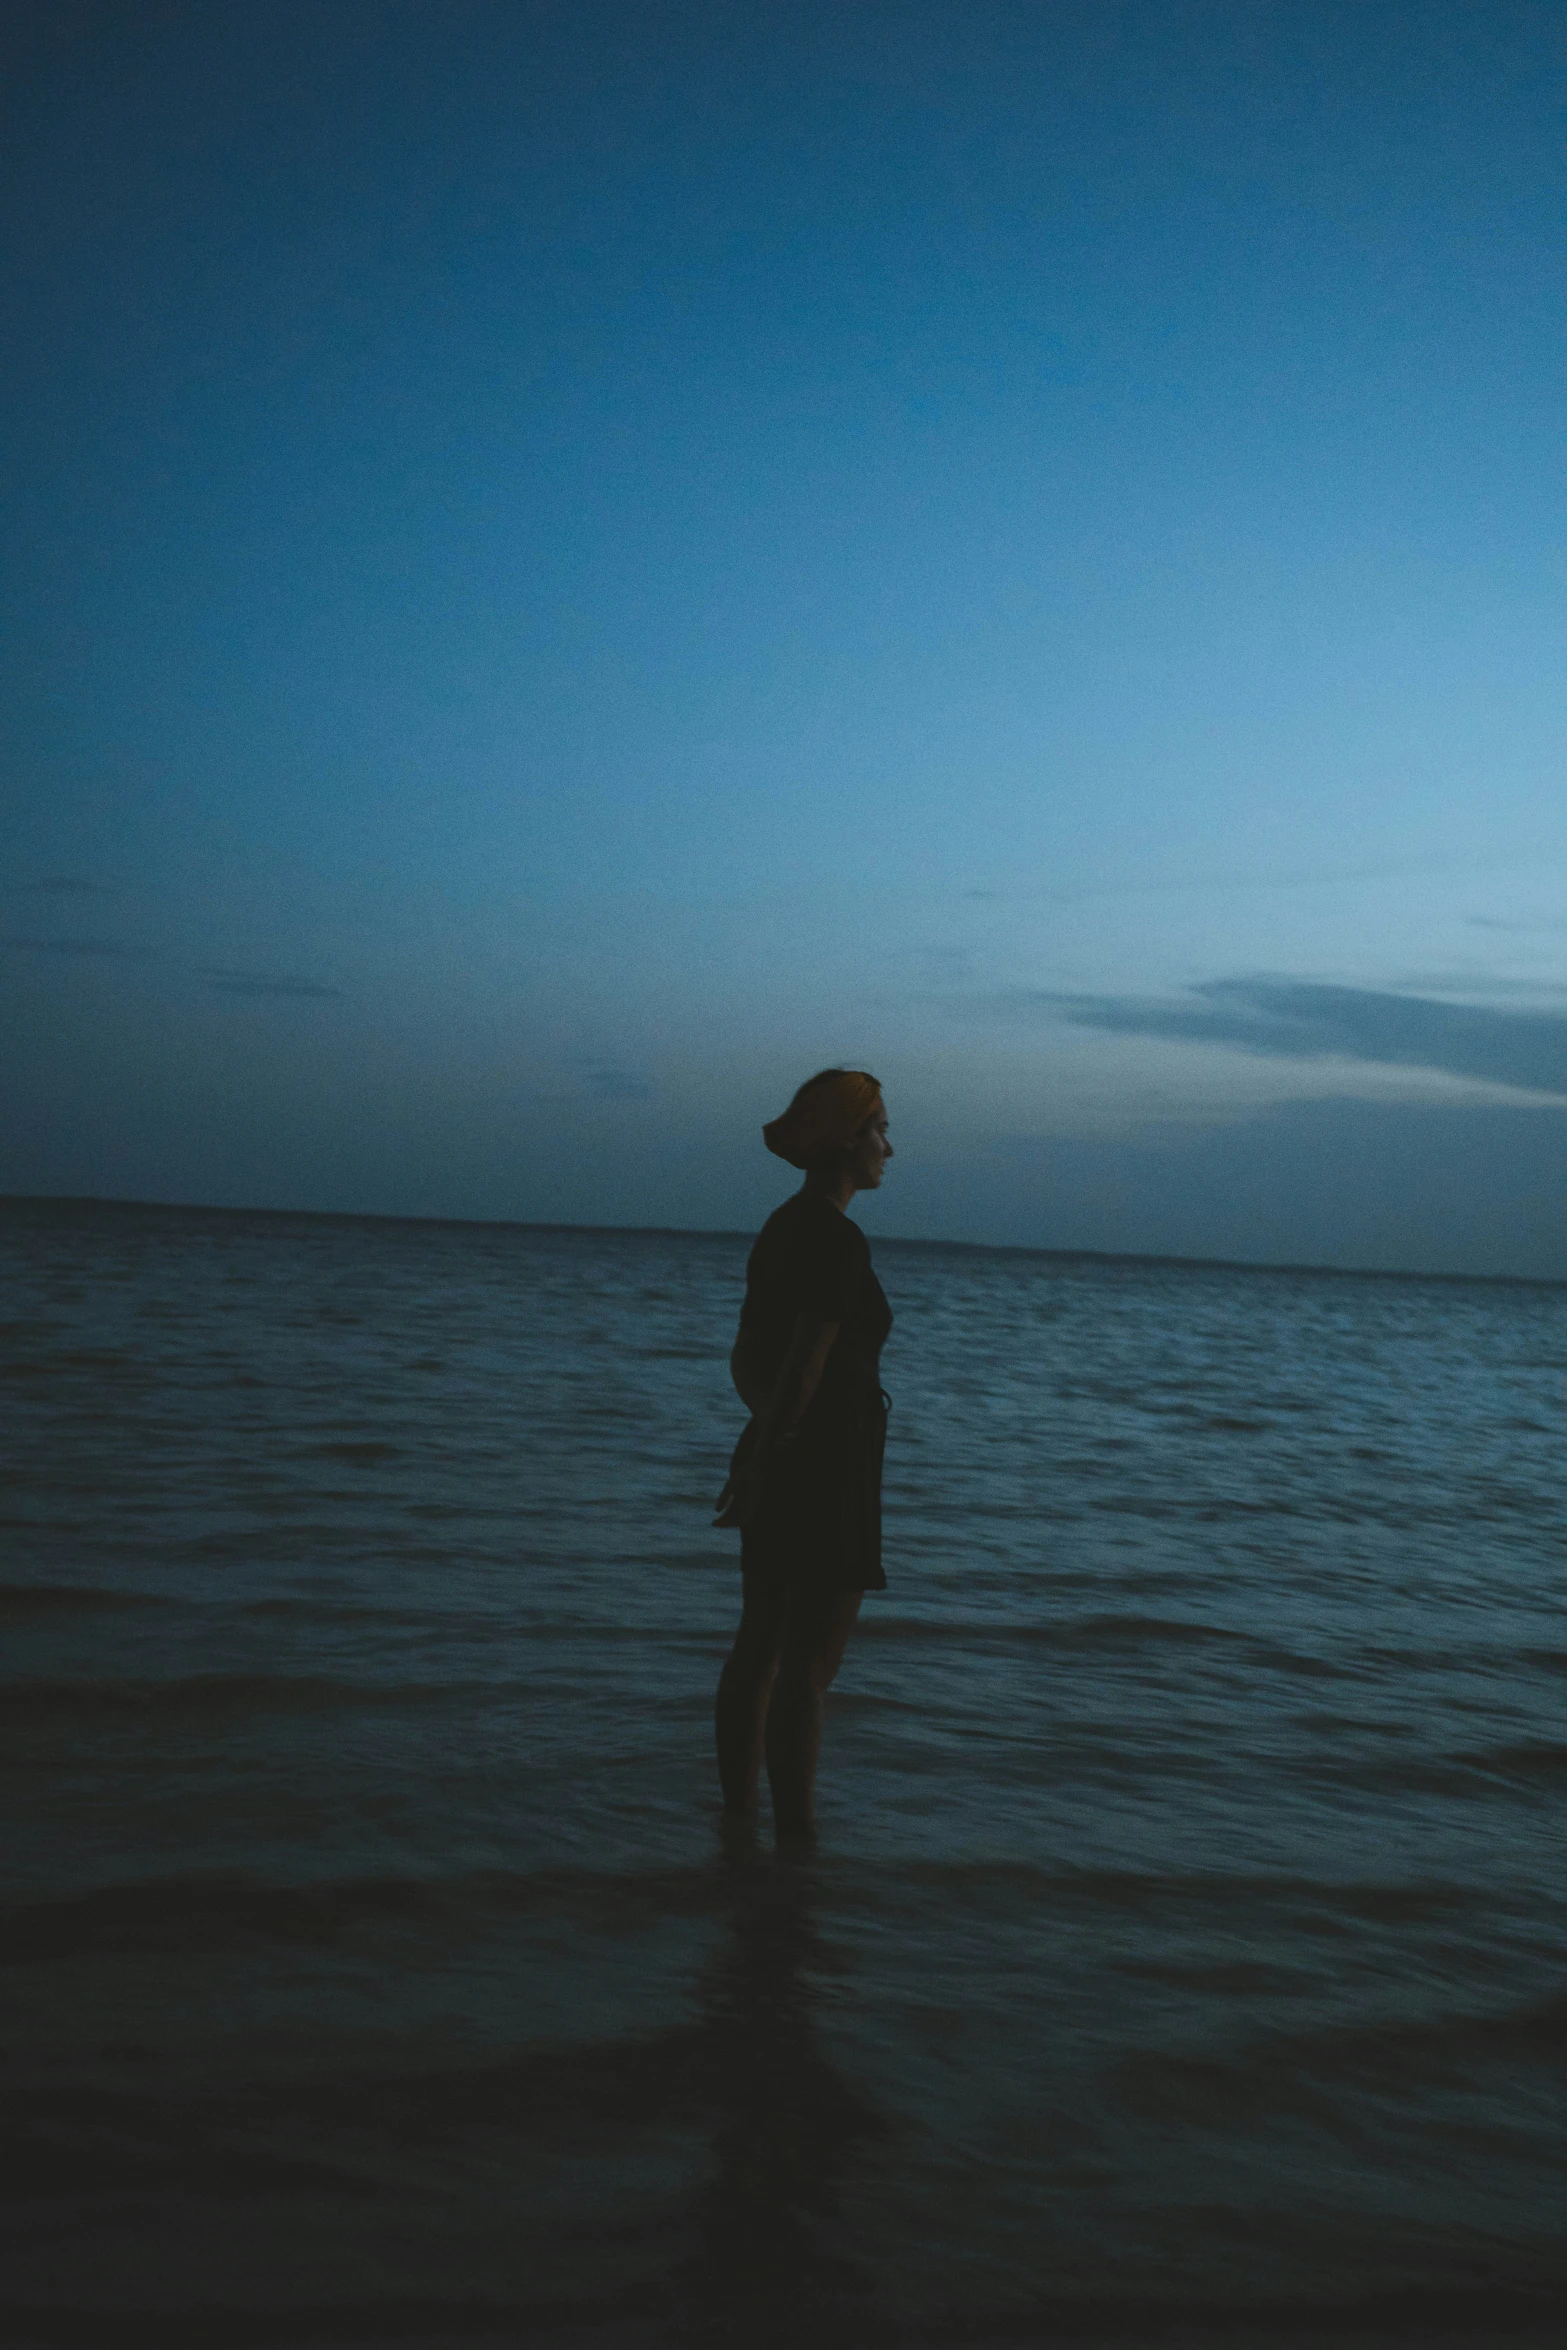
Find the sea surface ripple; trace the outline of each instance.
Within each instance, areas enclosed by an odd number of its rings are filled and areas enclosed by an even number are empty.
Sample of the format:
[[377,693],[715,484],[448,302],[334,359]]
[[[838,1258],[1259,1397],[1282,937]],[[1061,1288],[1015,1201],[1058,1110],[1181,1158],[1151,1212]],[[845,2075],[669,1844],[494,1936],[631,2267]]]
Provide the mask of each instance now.
[[1561,1288],[1078,1259],[875,1240],[892,1307],[886,1594],[870,1598],[830,1707],[819,1854],[800,1864],[724,1848],[714,1814],[708,1717],[738,1595],[732,1540],[707,1523],[740,1415],[724,1369],[743,1277],[743,1239],[1,1202],[0,1725],[11,1837],[0,1922],[6,2207],[0,2337],[22,2343],[286,2343],[942,2342],[979,2339],[1322,2340],[1551,2340],[1567,2279],[1567,1624],[1566,1293]]

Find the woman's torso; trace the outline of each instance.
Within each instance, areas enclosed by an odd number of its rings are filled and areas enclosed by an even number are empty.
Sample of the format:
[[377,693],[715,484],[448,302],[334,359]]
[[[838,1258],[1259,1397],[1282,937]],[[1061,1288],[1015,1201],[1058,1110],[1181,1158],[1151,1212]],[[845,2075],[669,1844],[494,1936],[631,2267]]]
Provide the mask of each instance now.
[[859,1227],[822,1195],[805,1189],[784,1203],[766,1222],[750,1253],[739,1340],[748,1391],[770,1393],[801,1317],[839,1325],[809,1416],[831,1413],[834,1396],[878,1382],[879,1357],[893,1318],[872,1266],[868,1244]]

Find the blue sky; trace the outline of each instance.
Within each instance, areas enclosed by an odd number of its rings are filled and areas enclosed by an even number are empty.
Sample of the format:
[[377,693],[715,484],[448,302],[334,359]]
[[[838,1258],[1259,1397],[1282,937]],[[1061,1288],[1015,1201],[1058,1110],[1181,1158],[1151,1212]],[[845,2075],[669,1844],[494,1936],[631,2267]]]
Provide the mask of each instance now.
[[870,1228],[982,1240],[1567,1276],[1567,793],[1563,793],[1563,33],[1537,5],[589,5],[51,5],[11,13],[4,440],[14,456],[4,573],[0,1189],[398,1212],[747,1227],[780,1193],[756,1131],[809,1069],[840,1058],[884,1076],[900,1154]]

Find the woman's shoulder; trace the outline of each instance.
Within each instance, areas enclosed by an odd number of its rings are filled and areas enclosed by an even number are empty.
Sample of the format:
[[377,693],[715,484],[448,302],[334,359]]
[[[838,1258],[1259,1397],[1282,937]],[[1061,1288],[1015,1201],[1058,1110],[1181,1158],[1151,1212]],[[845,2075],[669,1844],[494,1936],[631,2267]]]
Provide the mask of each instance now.
[[856,1251],[867,1246],[862,1229],[829,1199],[809,1188],[794,1193],[775,1210],[762,1229],[764,1233],[773,1229],[822,1240],[829,1245]]
[[767,1219],[752,1246],[751,1265],[764,1266],[775,1260],[805,1258],[843,1263],[869,1263],[869,1247],[861,1228],[828,1200],[805,1188],[786,1199]]

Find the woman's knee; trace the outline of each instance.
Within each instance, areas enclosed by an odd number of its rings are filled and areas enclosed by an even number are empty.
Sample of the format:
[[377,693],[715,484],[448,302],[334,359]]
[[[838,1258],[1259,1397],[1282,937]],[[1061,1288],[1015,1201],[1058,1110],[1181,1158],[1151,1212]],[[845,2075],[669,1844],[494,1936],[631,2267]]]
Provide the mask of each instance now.
[[833,1682],[841,1662],[843,1650],[841,1642],[825,1645],[818,1643],[787,1643],[779,1662],[775,1695],[782,1698],[795,1694],[811,1693],[818,1697],[824,1695]]
[[723,1669],[722,1680],[726,1686],[761,1689],[770,1683],[778,1671],[781,1651],[781,1639],[776,1628],[761,1626],[747,1627],[743,1622]]
[[863,1596],[855,1591],[829,1593],[813,1606],[800,1610],[790,1625],[783,1652],[782,1672],[792,1669],[807,1679],[818,1693],[825,1693],[837,1675]]

